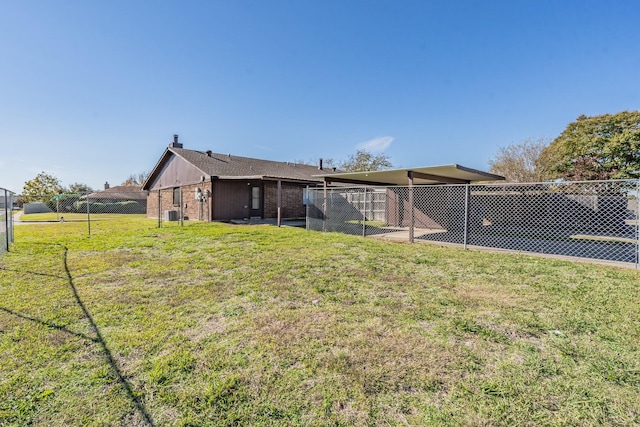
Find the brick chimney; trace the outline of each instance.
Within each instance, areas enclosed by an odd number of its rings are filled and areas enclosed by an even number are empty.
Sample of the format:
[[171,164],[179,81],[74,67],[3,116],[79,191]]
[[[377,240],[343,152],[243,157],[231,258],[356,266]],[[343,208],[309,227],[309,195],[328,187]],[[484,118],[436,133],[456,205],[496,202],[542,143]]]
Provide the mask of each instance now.
[[179,135],[175,134],[173,136],[173,143],[172,141],[169,145],[170,148],[183,148],[183,144],[178,142],[178,136]]

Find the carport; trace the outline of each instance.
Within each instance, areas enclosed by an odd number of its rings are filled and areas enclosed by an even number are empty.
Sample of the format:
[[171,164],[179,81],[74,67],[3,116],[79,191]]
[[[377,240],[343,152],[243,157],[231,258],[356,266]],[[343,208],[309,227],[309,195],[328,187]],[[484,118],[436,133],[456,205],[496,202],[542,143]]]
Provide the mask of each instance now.
[[[389,170],[339,173],[315,175],[324,180],[324,200],[327,201],[327,187],[333,183],[340,183],[367,186],[408,186],[408,199],[410,216],[409,231],[409,242],[414,243],[415,216],[414,209],[413,186],[418,185],[455,184],[467,184],[480,181],[492,181],[505,180],[503,176],[497,175],[456,164],[448,165],[393,169]],[[323,215],[327,214],[326,201],[323,206]],[[467,201],[469,196],[469,187],[466,186],[466,197]],[[465,217],[469,214],[465,211]]]

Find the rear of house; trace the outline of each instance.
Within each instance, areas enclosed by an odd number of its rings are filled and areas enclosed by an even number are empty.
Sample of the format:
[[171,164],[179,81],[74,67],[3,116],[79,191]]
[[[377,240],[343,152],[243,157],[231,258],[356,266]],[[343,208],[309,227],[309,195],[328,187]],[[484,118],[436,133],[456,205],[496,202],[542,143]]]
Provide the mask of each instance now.
[[[305,216],[305,207],[303,203],[303,191],[307,186],[315,187],[323,184],[321,179],[313,176],[319,173],[319,167],[288,162],[281,162],[243,157],[225,154],[185,149],[174,134],[174,140],[164,152],[143,186],[143,190],[148,191],[147,206],[147,216],[152,217],[163,216],[168,219],[177,219],[180,214],[187,219],[208,221],[259,218],[300,218]],[[324,169],[323,173],[332,173]]]

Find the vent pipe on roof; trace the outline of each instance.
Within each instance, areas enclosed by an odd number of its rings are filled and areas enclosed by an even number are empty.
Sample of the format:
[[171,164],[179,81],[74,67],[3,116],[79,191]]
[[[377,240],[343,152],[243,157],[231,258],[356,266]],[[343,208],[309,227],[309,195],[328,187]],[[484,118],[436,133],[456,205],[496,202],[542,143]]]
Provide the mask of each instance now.
[[104,189],[106,190],[110,188],[110,186],[108,182],[105,182],[104,185]]
[[178,136],[179,135],[175,134],[173,136],[173,143],[172,141],[169,145],[170,148],[183,148],[183,144],[179,143],[178,140]]
[[319,170],[323,170],[323,159],[321,158],[319,158],[319,162],[318,167]]
[[208,157],[212,157],[212,152],[211,150],[207,150],[206,153]]

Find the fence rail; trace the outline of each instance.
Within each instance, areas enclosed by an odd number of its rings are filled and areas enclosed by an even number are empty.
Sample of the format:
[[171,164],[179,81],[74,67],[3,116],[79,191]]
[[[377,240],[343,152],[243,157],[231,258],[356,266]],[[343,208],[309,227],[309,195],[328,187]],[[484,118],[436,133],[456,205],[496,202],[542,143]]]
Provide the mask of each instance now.
[[23,207],[23,212],[20,218],[20,222],[86,222],[88,234],[91,234],[91,226],[101,221],[123,219],[130,215],[146,215],[147,209],[147,194],[132,186],[131,191],[80,193],[67,193],[51,195],[31,195],[27,197]]
[[0,190],[0,257],[6,252],[9,251],[10,247],[14,240],[13,227],[13,219],[14,193],[1,187]]
[[310,189],[307,222],[308,230],[333,231],[358,235],[455,244],[465,248],[469,246],[558,255],[619,262],[640,267],[639,240],[639,207],[640,179],[603,181],[548,183],[448,185],[401,187],[366,187]]

